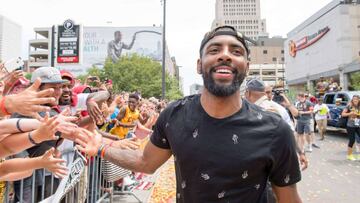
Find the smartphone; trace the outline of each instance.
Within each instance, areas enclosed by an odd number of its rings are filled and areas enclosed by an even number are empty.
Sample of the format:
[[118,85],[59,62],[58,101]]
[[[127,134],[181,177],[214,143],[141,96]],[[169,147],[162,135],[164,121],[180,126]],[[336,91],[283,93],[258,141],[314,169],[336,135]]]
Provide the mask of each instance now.
[[24,64],[23,59],[22,61],[21,57],[17,57],[19,58],[16,58],[9,60],[4,63],[4,66],[9,73],[13,71],[21,68]]

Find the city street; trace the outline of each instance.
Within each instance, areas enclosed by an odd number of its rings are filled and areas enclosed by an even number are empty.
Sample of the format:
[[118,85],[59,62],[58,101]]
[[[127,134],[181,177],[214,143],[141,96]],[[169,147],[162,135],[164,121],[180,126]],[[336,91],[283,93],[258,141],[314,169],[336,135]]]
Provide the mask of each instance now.
[[308,169],[304,171],[302,180],[298,187],[304,203],[341,203],[339,202],[355,203],[359,202],[358,194],[360,190],[360,186],[359,182],[360,178],[360,161],[350,161],[346,160],[346,149],[348,140],[344,132],[334,131],[328,131],[325,141],[317,141],[321,148],[322,149],[314,149],[312,153],[306,153],[310,161],[310,165]]

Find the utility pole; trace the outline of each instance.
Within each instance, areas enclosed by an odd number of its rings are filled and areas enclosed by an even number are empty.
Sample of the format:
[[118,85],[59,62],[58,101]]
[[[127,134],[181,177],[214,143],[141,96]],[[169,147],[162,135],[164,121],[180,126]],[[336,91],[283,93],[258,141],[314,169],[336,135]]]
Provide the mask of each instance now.
[[163,19],[162,42],[163,45],[162,50],[162,99],[165,99],[165,90],[166,92],[165,83],[165,66],[166,48],[166,40],[165,36],[166,26],[166,0],[162,0],[163,4]]

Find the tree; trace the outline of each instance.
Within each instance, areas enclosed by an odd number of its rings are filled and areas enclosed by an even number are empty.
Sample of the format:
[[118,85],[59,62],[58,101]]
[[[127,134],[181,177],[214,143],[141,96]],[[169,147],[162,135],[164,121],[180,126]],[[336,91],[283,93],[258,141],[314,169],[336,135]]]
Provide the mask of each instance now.
[[[99,69],[95,67],[90,68],[88,71],[88,75],[97,76],[102,80],[106,78],[112,79],[114,91],[117,92],[125,91],[130,92],[139,91],[144,98],[155,97],[160,98],[162,90],[161,81],[161,66],[159,62],[155,61],[148,57],[140,56],[136,54],[122,56],[120,60],[116,63],[114,63],[110,60],[106,61],[103,69]],[[179,83],[177,79],[173,77],[166,73],[166,99],[172,100],[177,99],[182,97],[182,93],[179,89]]]
[[353,73],[350,74],[351,86],[354,90],[360,90],[360,71]]

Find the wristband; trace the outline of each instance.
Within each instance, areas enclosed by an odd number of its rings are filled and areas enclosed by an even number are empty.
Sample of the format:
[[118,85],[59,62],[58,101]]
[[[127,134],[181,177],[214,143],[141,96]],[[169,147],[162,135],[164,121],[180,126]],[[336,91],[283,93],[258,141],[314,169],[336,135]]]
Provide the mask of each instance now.
[[16,127],[19,132],[23,133],[26,132],[22,130],[20,126],[20,120],[23,118],[19,118],[16,123]]
[[6,97],[4,96],[1,100],[0,104],[0,108],[1,112],[5,115],[10,115],[12,114],[8,112],[5,106],[5,101]]
[[106,149],[110,146],[105,145],[102,150],[100,156],[102,158],[104,158]]
[[28,138],[30,142],[34,145],[35,145],[39,144],[35,142],[31,135],[31,132],[28,133]]
[[101,145],[98,150],[97,155],[97,156],[101,156],[101,153],[103,149],[105,146],[106,145],[102,144]]

